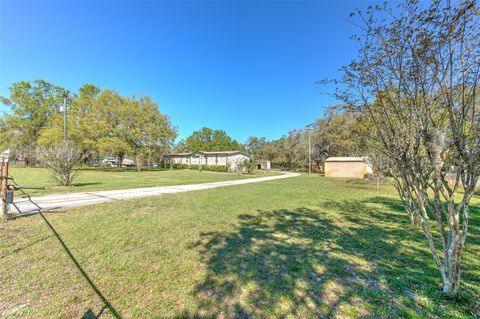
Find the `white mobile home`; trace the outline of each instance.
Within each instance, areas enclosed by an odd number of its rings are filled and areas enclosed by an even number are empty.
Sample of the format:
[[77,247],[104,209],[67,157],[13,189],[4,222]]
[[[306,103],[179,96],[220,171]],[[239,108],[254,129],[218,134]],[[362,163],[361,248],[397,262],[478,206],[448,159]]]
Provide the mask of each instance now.
[[165,155],[164,159],[166,163],[192,165],[224,166],[230,171],[237,171],[239,164],[250,158],[248,155],[243,153],[239,151],[212,151],[208,152],[204,151],[196,151],[198,152],[186,153],[180,153]]

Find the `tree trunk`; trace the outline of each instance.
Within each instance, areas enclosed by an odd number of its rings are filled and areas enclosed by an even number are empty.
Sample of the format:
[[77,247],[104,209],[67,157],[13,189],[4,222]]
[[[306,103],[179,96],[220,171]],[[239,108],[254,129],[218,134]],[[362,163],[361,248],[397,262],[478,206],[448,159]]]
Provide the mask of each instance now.
[[142,168],[143,162],[143,157],[141,155],[137,155],[135,158],[135,163],[137,168],[137,172],[140,172]]
[[411,213],[407,213],[409,214],[410,224],[415,225],[419,224],[418,223],[418,218],[415,214]]
[[122,166],[123,161],[124,157],[124,154],[123,153],[119,153],[117,156],[117,168],[121,168]]
[[[448,277],[446,282],[444,282],[443,292],[449,297],[454,298],[458,295],[458,293],[460,286],[460,278],[461,258],[461,254],[459,251],[459,247],[453,247],[449,252],[449,258],[447,266],[448,268]],[[457,244],[453,246],[458,246]]]

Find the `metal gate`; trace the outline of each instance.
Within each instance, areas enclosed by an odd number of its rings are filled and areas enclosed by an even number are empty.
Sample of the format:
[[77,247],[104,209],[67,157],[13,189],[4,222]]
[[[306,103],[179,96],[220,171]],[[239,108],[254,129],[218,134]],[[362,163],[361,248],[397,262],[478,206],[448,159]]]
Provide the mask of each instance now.
[[[9,163],[10,151],[8,150],[0,154],[0,188],[2,203],[2,214],[5,220],[9,220],[19,216],[29,215],[33,213],[37,213],[41,212],[41,208],[37,204],[31,200],[30,196],[26,193],[25,193],[23,189],[44,189],[44,187],[28,186],[20,186],[16,184],[13,178],[9,173]],[[15,204],[14,199],[14,190],[20,190],[23,196],[21,197],[27,198],[33,205],[37,207],[38,211],[31,212],[27,213],[22,213],[19,209]]]

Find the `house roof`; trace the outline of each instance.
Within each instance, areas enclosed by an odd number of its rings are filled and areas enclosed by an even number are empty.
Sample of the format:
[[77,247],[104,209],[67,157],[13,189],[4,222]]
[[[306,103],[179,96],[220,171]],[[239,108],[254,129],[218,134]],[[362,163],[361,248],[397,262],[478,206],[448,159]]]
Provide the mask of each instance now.
[[241,153],[243,152],[237,151],[198,151],[198,153],[209,154],[234,154]]
[[187,156],[193,154],[189,152],[184,152],[182,153],[177,153],[171,154],[167,154],[167,156]]
[[194,152],[187,152],[170,154],[166,155],[168,156],[189,156],[195,154],[199,154],[197,153],[208,155],[225,155],[242,154],[246,156],[248,156],[248,155],[240,151],[198,151]]
[[330,157],[326,159],[325,162],[366,162],[369,160],[365,157]]

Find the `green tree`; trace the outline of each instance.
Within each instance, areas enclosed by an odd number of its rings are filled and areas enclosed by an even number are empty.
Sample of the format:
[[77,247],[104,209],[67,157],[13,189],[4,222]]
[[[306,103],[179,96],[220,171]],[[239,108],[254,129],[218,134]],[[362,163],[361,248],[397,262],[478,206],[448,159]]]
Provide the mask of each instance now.
[[[126,154],[132,155],[140,163],[147,159],[150,163],[153,158],[159,159],[171,146],[172,142],[176,136],[176,129],[172,126],[169,117],[160,112],[157,104],[147,96],[127,98],[112,90],[102,90],[91,84],[86,84],[80,88],[79,93],[70,95],[68,103],[68,139],[80,152],[82,157],[85,161],[99,155],[116,155],[120,164]],[[4,115],[0,120],[2,131],[1,141],[2,146],[33,155],[38,146],[47,147],[54,147],[63,141],[64,136],[63,132],[64,122],[63,114],[59,110],[59,106],[63,105],[62,88],[41,80],[32,82],[19,82],[12,85],[9,98],[1,97],[3,103],[11,106],[12,111]],[[221,134],[215,131],[215,140],[222,141]]]
[[248,154],[253,158],[257,158],[258,152],[267,142],[265,138],[263,137],[249,136],[244,146],[244,148],[247,154]]
[[[98,153],[98,141],[106,134],[108,125],[105,118],[102,114],[101,110],[98,106],[98,100],[101,90],[92,84],[86,84],[80,88],[78,95],[72,96],[72,100],[68,109],[68,139],[73,142],[81,150],[83,159],[87,160]],[[63,115],[59,113],[53,114],[46,126],[41,130],[38,143],[44,146],[50,146],[58,144],[63,138]]]
[[159,112],[158,104],[153,101],[148,96],[144,96],[137,100],[131,101],[135,106],[133,122],[135,122],[132,147],[138,171],[145,160],[150,165],[153,158],[161,158],[170,148],[177,135],[176,129],[172,125],[168,116]]
[[2,129],[1,138],[4,144],[18,152],[22,152],[26,157],[32,157],[37,149],[37,143],[40,132],[54,114],[58,113],[59,107],[62,103],[62,95],[63,89],[57,86],[43,80],[36,80],[32,82],[24,81],[13,83],[9,89],[10,93],[10,97],[0,97],[1,102],[11,107],[11,112],[5,113],[0,124]]
[[184,141],[180,141],[181,146],[184,151],[194,152],[197,151],[219,151],[236,150],[240,150],[240,146],[238,142],[227,135],[226,131],[220,130],[214,130],[204,127],[199,130],[194,132],[188,137]]
[[248,174],[254,174],[256,168],[256,164],[254,159],[252,158],[245,160],[243,164]]
[[306,136],[303,131],[297,129],[289,132],[287,136],[282,137],[279,141],[280,148],[282,157],[285,164],[286,168],[290,169],[296,166],[302,166],[306,164],[307,160],[308,148]]
[[267,141],[259,147],[256,151],[256,156],[258,157],[256,158],[269,160],[271,162],[275,161],[276,157],[277,158],[280,151],[276,141]]
[[325,116],[316,120],[311,134],[312,152],[312,159],[317,166],[321,166],[327,157],[338,156],[362,156],[366,155],[365,137],[365,133],[369,134],[369,130],[365,127],[360,115],[355,115],[338,109],[338,107],[332,107],[326,110]]

